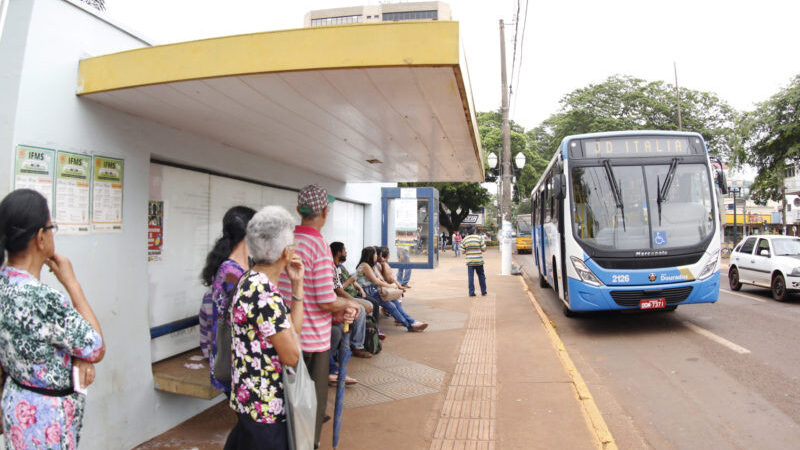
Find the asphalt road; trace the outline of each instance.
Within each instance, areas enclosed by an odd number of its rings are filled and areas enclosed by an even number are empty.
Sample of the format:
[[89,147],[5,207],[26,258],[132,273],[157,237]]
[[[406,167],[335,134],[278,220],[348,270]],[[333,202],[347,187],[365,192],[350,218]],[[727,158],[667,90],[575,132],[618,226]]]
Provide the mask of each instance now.
[[528,283],[536,298],[554,324],[570,355],[585,379],[619,447],[625,449],[655,448],[706,449],[781,449],[800,448],[800,294],[783,303],[775,302],[766,289],[744,287],[737,293],[727,288],[727,273],[723,271],[722,289],[717,304],[680,305],[675,312],[608,313],[572,318],[563,315],[560,301],[549,288],[540,288],[531,255],[515,255],[514,259],[530,276]]

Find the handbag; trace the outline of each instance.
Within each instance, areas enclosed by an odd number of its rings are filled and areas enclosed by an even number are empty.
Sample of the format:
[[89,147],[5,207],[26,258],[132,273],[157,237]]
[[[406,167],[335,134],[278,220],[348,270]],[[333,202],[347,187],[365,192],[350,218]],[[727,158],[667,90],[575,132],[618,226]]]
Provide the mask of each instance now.
[[227,309],[226,312],[218,322],[215,339],[217,352],[214,360],[213,371],[214,378],[223,383],[231,383],[232,349],[232,339],[231,326],[227,319],[229,315]]
[[284,366],[282,376],[288,432],[289,450],[310,450],[314,448],[315,442],[315,427],[317,408],[317,402],[314,382],[309,375],[302,355],[302,351],[298,348],[300,356],[296,367]]
[[400,299],[403,295],[403,291],[399,289],[395,288],[390,288],[380,287],[379,292],[380,296],[383,301],[387,302]]

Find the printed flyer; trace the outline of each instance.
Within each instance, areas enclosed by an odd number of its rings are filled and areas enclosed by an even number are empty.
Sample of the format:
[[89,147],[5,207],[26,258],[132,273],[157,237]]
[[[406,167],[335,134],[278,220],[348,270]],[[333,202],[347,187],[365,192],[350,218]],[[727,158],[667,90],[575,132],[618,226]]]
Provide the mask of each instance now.
[[60,232],[71,233],[88,233],[90,229],[90,189],[92,158],[88,155],[59,151],[57,157],[55,211],[55,220],[58,224]]
[[55,151],[53,150],[35,147],[23,146],[17,146],[17,150],[15,156],[14,189],[31,189],[40,193],[47,199],[48,205],[52,212],[53,204],[53,186],[55,155]]
[[122,231],[123,182],[124,166],[124,161],[120,159],[98,156],[94,156],[93,172],[92,213],[92,227],[94,231],[107,231],[118,232]]
[[162,257],[163,243],[163,235],[164,225],[163,221],[164,205],[164,201],[156,201],[150,200],[148,206],[148,262],[156,262],[161,261]]

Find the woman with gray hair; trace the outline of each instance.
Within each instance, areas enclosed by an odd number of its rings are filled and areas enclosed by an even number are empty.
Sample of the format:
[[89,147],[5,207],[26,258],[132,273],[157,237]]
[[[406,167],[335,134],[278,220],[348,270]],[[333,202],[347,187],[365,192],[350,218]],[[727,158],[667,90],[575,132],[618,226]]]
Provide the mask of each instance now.
[[[241,277],[232,301],[232,358],[230,407],[238,414],[238,421],[228,438],[224,449],[288,449],[288,433],[284,406],[285,400],[281,374],[285,365],[296,366],[300,356],[297,333],[301,330],[303,315],[303,286],[304,268],[301,258],[294,254],[294,218],[281,206],[269,206],[256,213],[247,225],[246,242],[254,263],[253,267]],[[291,302],[285,302],[276,285],[280,275],[284,271],[290,280],[292,288]]]

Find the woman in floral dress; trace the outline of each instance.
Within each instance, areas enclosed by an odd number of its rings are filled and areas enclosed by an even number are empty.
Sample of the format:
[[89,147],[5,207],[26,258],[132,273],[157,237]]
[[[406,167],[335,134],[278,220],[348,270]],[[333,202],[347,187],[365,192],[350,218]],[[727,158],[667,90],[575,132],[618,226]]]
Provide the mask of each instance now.
[[223,317],[228,317],[227,311],[238,281],[248,264],[248,250],[245,240],[247,225],[255,213],[253,209],[243,206],[236,206],[229,209],[223,218],[223,233],[207,256],[206,264],[201,275],[203,283],[211,288],[204,297],[199,317],[201,333],[200,344],[204,354],[209,359],[210,379],[212,386],[226,393],[230,393],[230,381],[218,380],[215,376],[213,370],[217,352],[216,343],[217,323]]
[[[248,224],[247,244],[255,264],[240,280],[232,304],[232,345],[233,361],[230,406],[238,414],[238,421],[227,440],[225,449],[257,450],[262,449],[288,449],[288,440],[282,374],[284,365],[296,366],[300,356],[297,332],[301,330],[303,315],[303,286],[304,266],[299,256],[294,255],[294,219],[283,207],[269,206],[257,213]],[[284,270],[292,283],[291,316],[290,307],[281,296],[275,283]]]
[[[8,252],[8,263],[0,269],[0,362],[7,376],[1,399],[6,447],[10,449],[74,449],[78,445],[86,397],[73,391],[73,364],[79,368],[81,385],[85,387],[94,380],[94,364],[102,359],[105,351],[99,324],[85,297],[68,259],[55,253],[54,236],[57,226],[51,222],[47,202],[39,192],[24,189],[11,192],[0,204],[0,266]],[[67,291],[67,296],[41,282],[40,275],[45,264]]]

